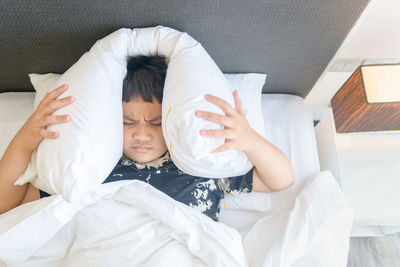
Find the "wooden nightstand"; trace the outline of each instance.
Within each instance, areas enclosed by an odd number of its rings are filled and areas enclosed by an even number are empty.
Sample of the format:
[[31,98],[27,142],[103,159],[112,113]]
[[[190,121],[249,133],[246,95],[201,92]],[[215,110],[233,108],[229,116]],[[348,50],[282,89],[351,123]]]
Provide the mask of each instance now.
[[331,170],[341,187],[354,212],[354,227],[365,226],[395,227],[400,226],[400,131],[349,133],[336,133],[335,126],[333,120],[332,109],[315,127],[321,170]]

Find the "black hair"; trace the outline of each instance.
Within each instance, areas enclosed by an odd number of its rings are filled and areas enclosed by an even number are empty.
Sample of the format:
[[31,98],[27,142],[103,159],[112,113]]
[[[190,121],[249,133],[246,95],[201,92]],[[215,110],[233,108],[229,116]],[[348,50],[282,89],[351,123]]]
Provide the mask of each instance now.
[[122,101],[129,102],[133,98],[139,97],[146,102],[153,102],[153,96],[157,99],[159,103],[162,103],[163,91],[167,68],[166,59],[164,56],[141,56],[129,56],[127,60],[127,72],[123,82],[123,86]]

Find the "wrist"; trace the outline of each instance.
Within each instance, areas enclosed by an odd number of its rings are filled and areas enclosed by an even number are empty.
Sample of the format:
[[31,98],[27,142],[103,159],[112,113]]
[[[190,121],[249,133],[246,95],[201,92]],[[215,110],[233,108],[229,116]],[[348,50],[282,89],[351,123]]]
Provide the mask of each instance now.
[[243,150],[249,157],[258,147],[259,147],[261,143],[265,141],[264,137],[263,137],[256,132],[257,131],[252,130],[252,132],[245,138],[248,140],[247,144]]

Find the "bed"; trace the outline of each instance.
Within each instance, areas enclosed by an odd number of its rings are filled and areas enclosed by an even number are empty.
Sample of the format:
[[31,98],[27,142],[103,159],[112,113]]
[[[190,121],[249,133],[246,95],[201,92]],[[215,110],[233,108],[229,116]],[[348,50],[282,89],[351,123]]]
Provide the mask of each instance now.
[[[310,266],[346,266],[352,213],[333,177],[327,172],[320,172],[311,113],[303,99],[341,43],[368,1],[345,1],[335,4],[318,1],[301,1],[294,4],[285,1],[260,3],[251,1],[244,8],[240,2],[180,3],[137,2],[131,3],[122,1],[115,6],[105,2],[85,3],[64,2],[57,7],[44,1],[30,2],[22,6],[16,3],[4,1],[1,7],[7,17],[1,31],[11,41],[2,43],[2,75],[0,101],[0,153],[2,154],[12,137],[33,110],[34,93],[26,74],[31,73],[64,72],[94,41],[121,27],[141,27],[163,24],[188,32],[200,41],[223,71],[233,73],[256,72],[269,74],[261,99],[266,138],[286,154],[294,167],[296,182],[292,187],[281,192],[258,196],[266,204],[263,210],[222,208],[220,231],[213,232],[217,226],[210,222],[199,224],[198,228],[188,227],[175,221],[173,217],[161,212],[176,205],[165,198],[165,207],[149,207],[143,212],[170,226],[160,228],[157,241],[144,242],[151,237],[145,234],[142,240],[145,245],[163,244],[159,250],[150,249],[145,253],[138,247],[123,246],[131,239],[113,239],[116,243],[101,246],[109,236],[80,238],[91,229],[86,223],[99,219],[91,209],[99,204],[91,195],[85,199],[87,206],[77,208],[56,197],[41,201],[43,205],[34,204],[23,217],[18,211],[22,206],[0,216],[0,265],[18,265],[22,259],[33,265],[100,264],[104,266],[119,263],[105,258],[114,254],[113,260],[118,258],[121,265],[145,263],[149,266],[173,264],[177,266]],[[109,200],[134,206],[126,196],[139,187],[119,184],[112,192],[119,192],[118,199],[110,196]],[[198,219],[197,215],[178,205],[176,213],[188,220]],[[49,219],[41,231],[31,232],[30,226],[39,224],[37,219],[47,215]],[[64,206],[64,212],[51,213],[52,205]],[[84,14],[93,7],[97,16],[90,19]],[[173,232],[174,242],[164,237],[166,232]],[[323,27],[335,24],[334,30],[326,31]],[[162,198],[145,186],[142,190]],[[141,224],[135,230],[122,232],[142,232]],[[22,42],[18,33],[24,33],[26,38]],[[339,22],[334,15],[339,13],[341,17]],[[34,233],[28,240],[25,233]],[[132,259],[132,255],[143,257]],[[318,29],[311,37],[310,32]],[[71,240],[60,245],[66,239]]]
[[[290,189],[280,192],[265,195],[262,200],[266,205],[263,211],[239,209],[222,209],[220,221],[237,230],[242,238],[249,266],[344,266],[346,262],[352,221],[352,214],[332,176],[328,173],[320,173],[312,120],[310,111],[305,104],[303,99],[297,96],[281,94],[263,94],[262,99],[267,138],[281,149],[289,158],[295,170],[296,182]],[[8,126],[3,128],[0,150],[3,152],[14,134],[33,110],[34,93],[5,93],[0,97],[1,107],[11,111],[10,115],[1,117],[1,123]],[[0,254],[3,258],[10,253],[24,252],[25,258],[29,251],[3,245],[16,238],[16,231],[21,231],[21,228],[14,229],[9,227],[10,221],[16,220],[21,222],[21,218],[12,218],[13,215],[1,215],[0,220],[3,232],[0,236],[0,241],[4,242],[1,247]],[[31,263],[45,266],[46,252],[41,252],[33,258],[38,261]],[[65,261],[58,262],[61,266],[67,262],[71,263],[71,258],[66,257]],[[79,257],[80,264],[85,265],[85,261]],[[61,213],[57,216],[69,216]],[[72,261],[75,265],[79,263]]]

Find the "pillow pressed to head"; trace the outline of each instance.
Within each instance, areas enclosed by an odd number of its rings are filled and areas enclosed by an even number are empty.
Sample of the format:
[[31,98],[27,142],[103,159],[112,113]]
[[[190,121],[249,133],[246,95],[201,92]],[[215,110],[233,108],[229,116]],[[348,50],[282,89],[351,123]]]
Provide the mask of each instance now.
[[203,110],[225,115],[221,108],[205,100],[205,94],[211,94],[221,98],[234,107],[234,102],[231,87],[215,63],[200,44],[188,35],[166,27],[158,27],[154,28],[136,29],[134,34],[133,47],[137,42],[149,44],[145,48],[141,47],[142,54],[149,55],[164,55],[169,60],[162,104],[162,128],[165,140],[172,159],[178,168],[191,175],[212,178],[217,178],[242,175],[246,173],[254,166],[243,151],[235,150],[230,150],[218,153],[209,153],[224,143],[225,138],[210,138],[199,135],[201,129],[223,129],[222,125],[195,117],[195,110]]
[[[220,153],[208,153],[224,143],[222,138],[207,138],[199,135],[200,129],[222,129],[221,125],[195,117],[195,110],[206,110],[224,115],[221,109],[205,100],[204,95],[208,93],[223,99],[234,107],[232,88],[222,73],[200,44],[188,35],[166,27],[159,26],[154,28],[136,29],[121,29],[100,40],[70,68],[58,78],[49,76],[43,82],[43,88],[38,89],[38,98],[43,97],[46,91],[52,90],[63,84],[68,84],[69,88],[60,98],[70,95],[75,97],[75,102],[56,111],[53,115],[69,114],[72,121],[62,124],[55,124],[48,127],[50,131],[60,132],[58,139],[44,139],[33,156],[25,174],[15,184],[22,184],[30,180],[37,187],[51,194],[61,194],[68,200],[73,201],[77,195],[87,191],[104,181],[117,162],[122,153],[123,134],[122,119],[122,82],[126,72],[126,56],[145,55],[166,55],[168,65],[162,107],[163,118],[162,129],[172,159],[181,170],[197,176],[216,178],[242,175],[249,171],[253,165],[243,151],[231,150]],[[35,76],[31,75],[32,81],[35,84]],[[266,76],[258,76],[262,80]]]
[[122,123],[122,82],[126,72],[126,66],[117,60],[112,54],[106,51],[97,43],[60,77],[46,77],[38,87],[33,74],[32,81],[38,93],[35,103],[35,108],[48,90],[52,90],[63,84],[68,84],[69,88],[59,98],[71,95],[75,98],[74,103],[55,111],[54,115],[70,114],[71,118],[70,122],[63,124],[56,124],[48,126],[48,130],[61,133],[57,139],[44,139],[33,154],[27,169],[21,178],[16,181],[16,184],[23,184],[31,181],[35,186],[51,194],[62,194],[64,198],[73,202],[79,194],[86,192],[98,184],[102,183],[116,165],[122,153],[123,136]]

